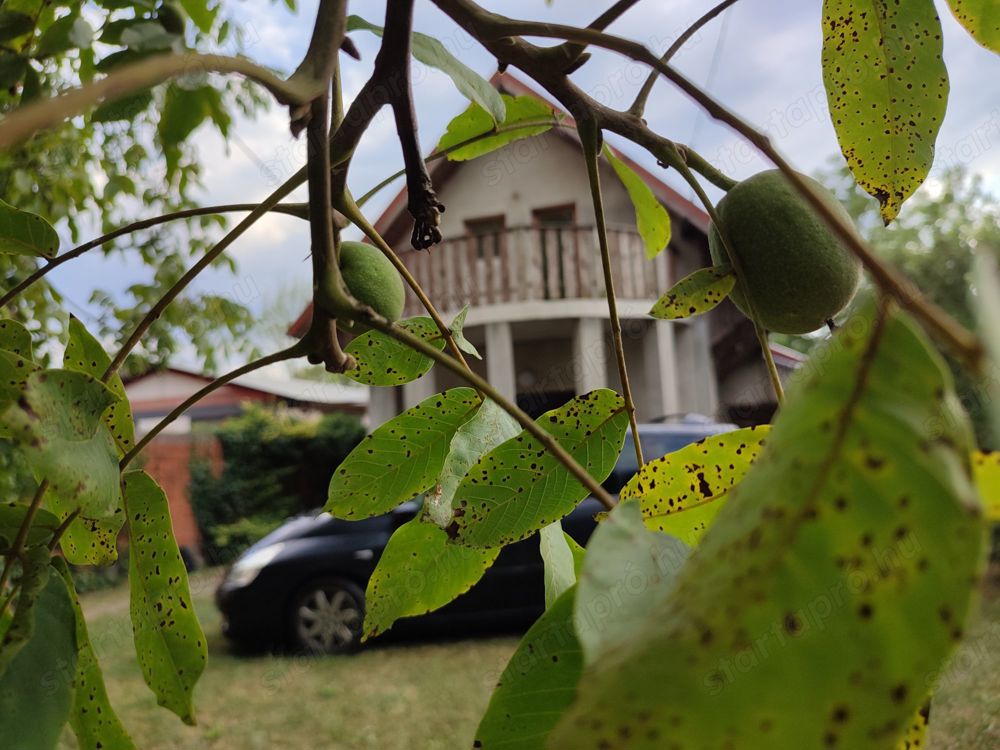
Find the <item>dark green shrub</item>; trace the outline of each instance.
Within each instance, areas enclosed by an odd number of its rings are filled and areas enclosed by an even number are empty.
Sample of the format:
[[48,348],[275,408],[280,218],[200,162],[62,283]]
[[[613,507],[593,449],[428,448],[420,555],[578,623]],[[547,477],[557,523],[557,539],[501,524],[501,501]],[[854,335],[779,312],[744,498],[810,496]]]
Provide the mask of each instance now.
[[318,420],[305,420],[261,407],[249,407],[245,413],[222,424],[213,432],[221,444],[224,463],[221,475],[216,479],[207,460],[196,460],[191,467],[190,501],[203,538],[203,554],[209,564],[227,563],[291,515],[321,507],[326,501],[328,484],[333,471],[365,434],[359,418],[341,414],[325,415]]

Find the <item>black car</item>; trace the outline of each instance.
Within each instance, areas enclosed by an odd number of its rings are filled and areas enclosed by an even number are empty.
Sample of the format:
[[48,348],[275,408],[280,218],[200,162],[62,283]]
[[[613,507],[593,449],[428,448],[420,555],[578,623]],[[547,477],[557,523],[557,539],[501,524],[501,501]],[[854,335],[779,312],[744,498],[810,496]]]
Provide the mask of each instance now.
[[[360,521],[343,521],[324,513],[292,519],[248,549],[231,567],[216,593],[216,602],[223,615],[223,633],[237,643],[285,647],[312,652],[344,652],[356,646],[362,629],[366,585],[393,531],[419,513],[419,503],[409,501],[389,514]],[[544,609],[543,568],[537,534],[505,548],[477,585],[441,610],[398,622],[393,630],[431,630],[435,632],[460,632],[475,626],[520,627],[533,621]],[[681,423],[641,425],[640,430],[646,458],[660,456],[714,434],[734,429],[733,425],[687,420]],[[563,528],[582,545],[586,543],[595,525],[594,515],[603,509],[595,498],[586,498],[563,522]],[[604,485],[614,495],[635,472],[637,465],[630,435],[614,470]]]

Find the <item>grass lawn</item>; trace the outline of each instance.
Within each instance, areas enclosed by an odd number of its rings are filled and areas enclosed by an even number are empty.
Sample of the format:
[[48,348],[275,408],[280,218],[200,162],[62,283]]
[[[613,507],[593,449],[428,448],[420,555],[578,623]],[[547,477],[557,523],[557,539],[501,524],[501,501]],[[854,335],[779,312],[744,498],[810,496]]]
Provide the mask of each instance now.
[[[192,578],[196,604],[209,639],[210,661],[195,694],[199,725],[190,728],[158,706],[143,682],[133,652],[125,588],[88,595],[84,600],[93,640],[104,669],[112,701],[141,750],[452,750],[470,747],[473,734],[494,684],[516,644],[514,637],[435,643],[407,643],[368,649],[349,657],[317,659],[269,656],[235,656],[219,634],[219,615],[210,601],[215,579],[205,572]],[[995,586],[988,594],[962,649],[944,675],[933,708],[931,750],[997,750],[1000,746],[1000,591]],[[64,748],[76,746],[68,732]]]

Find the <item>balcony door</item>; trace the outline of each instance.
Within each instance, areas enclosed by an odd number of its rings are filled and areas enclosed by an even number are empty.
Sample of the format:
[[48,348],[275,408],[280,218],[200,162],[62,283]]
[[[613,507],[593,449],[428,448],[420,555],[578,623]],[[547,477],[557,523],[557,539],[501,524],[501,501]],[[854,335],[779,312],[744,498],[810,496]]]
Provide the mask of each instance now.
[[576,218],[574,204],[566,204],[533,210],[533,218],[539,240],[543,281],[543,295],[545,299],[563,299],[567,297],[567,280],[564,269],[569,265],[566,261],[575,254],[576,246],[575,226]]
[[473,304],[498,303],[504,301],[503,297],[506,281],[502,276],[502,271],[506,266],[503,261],[506,242],[506,221],[504,215],[497,215],[466,220],[467,246],[467,255],[471,273],[463,281],[465,297]]

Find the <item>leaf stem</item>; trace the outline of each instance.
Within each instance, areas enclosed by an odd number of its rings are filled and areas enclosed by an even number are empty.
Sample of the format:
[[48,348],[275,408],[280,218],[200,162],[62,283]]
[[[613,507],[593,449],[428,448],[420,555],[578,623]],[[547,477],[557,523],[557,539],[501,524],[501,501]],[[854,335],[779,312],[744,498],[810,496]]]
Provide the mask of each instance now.
[[120,461],[120,469],[123,473],[129,465],[159,434],[200,400],[239,377],[272,364],[304,356],[309,352],[304,339],[288,348],[245,364],[215,379],[193,394],[168,413],[127,452]]
[[591,119],[577,121],[577,126],[585,157],[595,217],[595,223],[600,249],[612,337],[623,395],[633,437],[634,448],[639,469],[645,464],[636,417],[636,409],[633,398],[627,367],[615,289],[600,180],[599,163],[601,132]]
[[[254,202],[190,208],[136,221],[81,244],[44,264],[0,297],[0,307],[5,307],[26,289],[63,264],[95,248],[105,244],[119,237],[169,222],[200,216],[235,212],[252,211],[260,205]],[[305,204],[280,204],[271,208],[272,212],[296,216],[304,219],[308,218],[307,208]]]
[[[676,53],[699,31],[707,24],[739,0],[723,0],[695,21],[677,38],[660,58],[661,62],[665,64],[669,62]],[[648,98],[659,75],[654,69],[645,80],[632,105],[628,108],[627,112],[639,116],[643,114]]]

